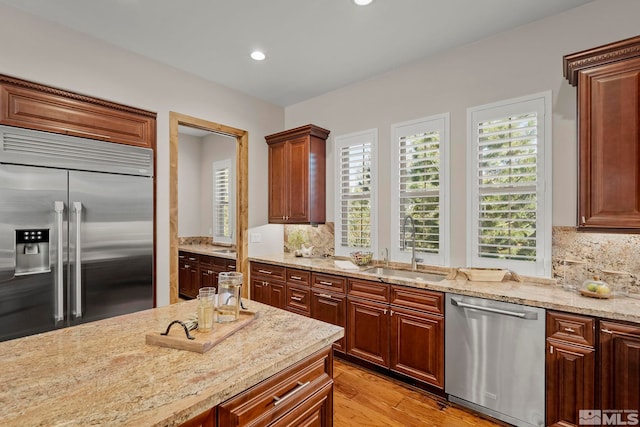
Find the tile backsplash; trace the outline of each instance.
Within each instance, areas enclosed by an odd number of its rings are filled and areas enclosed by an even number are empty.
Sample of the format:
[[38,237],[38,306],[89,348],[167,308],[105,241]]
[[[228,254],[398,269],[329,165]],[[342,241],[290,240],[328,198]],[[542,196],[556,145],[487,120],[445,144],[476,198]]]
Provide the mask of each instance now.
[[[608,270],[627,271],[635,276],[640,275],[640,235],[633,234],[595,233],[589,233],[577,232],[575,227],[553,227],[552,245],[553,257],[552,263],[553,277],[558,279],[562,277],[561,263],[565,259],[580,260],[585,262],[584,267],[580,273],[585,276],[582,280],[596,276],[603,276],[602,269]],[[299,247],[301,241],[306,247],[313,246],[312,256],[331,255],[335,254],[334,241],[334,223],[330,222],[318,226],[300,225],[284,225],[284,252],[292,252]],[[629,288],[631,292],[640,293],[640,283],[629,279]]]
[[312,256],[321,256],[326,255],[333,256],[335,247],[334,242],[334,222],[328,222],[317,226],[303,225],[284,225],[284,252],[292,253],[299,248],[300,242],[306,247],[313,246]]
[[[640,235],[634,234],[596,233],[577,232],[575,227],[553,227],[553,235],[552,242],[553,258],[552,265],[554,277],[562,277],[561,265],[563,260],[568,259],[586,262],[580,271],[585,279],[598,276],[608,281],[607,275],[602,273],[602,269],[608,270],[625,271],[636,276],[640,275]],[[640,284],[636,281],[629,279],[629,291],[640,294]]]

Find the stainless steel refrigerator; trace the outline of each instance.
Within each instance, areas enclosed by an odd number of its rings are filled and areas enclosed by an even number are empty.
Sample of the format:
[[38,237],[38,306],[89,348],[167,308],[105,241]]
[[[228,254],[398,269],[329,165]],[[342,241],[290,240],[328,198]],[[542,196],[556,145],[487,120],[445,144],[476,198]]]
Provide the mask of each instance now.
[[149,308],[153,307],[153,152],[149,149],[4,126],[0,126],[0,341],[6,340]]

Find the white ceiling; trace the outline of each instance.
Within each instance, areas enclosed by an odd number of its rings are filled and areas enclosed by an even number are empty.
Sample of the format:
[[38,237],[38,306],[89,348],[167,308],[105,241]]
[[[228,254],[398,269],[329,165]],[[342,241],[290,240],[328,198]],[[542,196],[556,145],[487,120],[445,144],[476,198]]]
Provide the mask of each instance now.
[[[593,0],[374,0],[370,6],[358,7],[349,0],[0,0],[3,3],[142,55],[281,106],[287,106],[462,45],[587,3]],[[266,52],[267,59],[261,62],[252,61],[248,55],[254,48]]]

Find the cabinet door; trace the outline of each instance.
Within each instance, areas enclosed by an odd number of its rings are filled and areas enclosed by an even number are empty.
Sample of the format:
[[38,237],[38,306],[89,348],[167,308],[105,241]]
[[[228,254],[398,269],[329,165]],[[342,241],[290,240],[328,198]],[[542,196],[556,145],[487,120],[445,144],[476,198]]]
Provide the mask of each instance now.
[[347,300],[348,323],[349,327],[346,335],[346,353],[386,368],[389,367],[389,305],[350,297]]
[[394,371],[430,384],[441,389],[444,387],[444,317],[436,315],[409,310],[391,306],[391,345],[390,368]]
[[270,304],[270,297],[267,282],[262,280],[258,278],[251,278],[251,299],[258,302],[266,304]]
[[638,410],[640,406],[640,387],[639,383],[640,373],[640,326],[607,321],[600,321],[600,336],[601,392],[601,409],[606,410]]
[[640,173],[640,141],[640,57],[592,68],[581,72],[578,87],[579,133],[579,229],[640,229],[640,181],[638,177]]
[[286,294],[285,285],[280,283],[268,282],[269,294],[269,305],[277,308],[284,309],[286,308]]
[[268,219],[269,223],[283,223],[287,221],[285,219],[288,214],[288,184],[287,147],[286,142],[282,142],[269,145],[269,151],[268,155],[269,167],[268,204],[269,214]]
[[288,147],[287,151],[288,177],[289,175],[288,185],[287,204],[288,202],[287,222],[291,222],[296,223],[309,221],[309,137],[300,137],[287,142]]
[[216,415],[216,408],[211,408],[213,409],[208,410],[197,416],[179,425],[179,427],[215,427]]
[[548,339],[546,358],[547,376],[546,380],[547,426],[570,426],[579,424],[579,410],[595,409],[595,349],[588,347],[583,347],[564,342]]
[[[346,297],[344,296],[322,291],[312,290],[311,311],[311,317],[315,319],[336,325],[344,328],[346,325],[345,311],[346,307]],[[334,343],[334,349],[343,352],[345,351],[345,339],[342,338]]]

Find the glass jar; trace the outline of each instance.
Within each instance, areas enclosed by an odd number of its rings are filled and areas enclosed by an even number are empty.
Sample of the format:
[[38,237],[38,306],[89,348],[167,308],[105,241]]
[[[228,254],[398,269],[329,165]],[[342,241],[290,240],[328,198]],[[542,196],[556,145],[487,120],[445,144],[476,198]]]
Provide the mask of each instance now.
[[239,318],[240,304],[240,291],[243,280],[243,274],[238,272],[221,272],[218,276],[218,289],[217,322],[222,323],[235,321]]
[[563,288],[568,291],[577,291],[586,278],[586,261],[575,259],[567,259],[562,260],[560,263],[560,282]]

